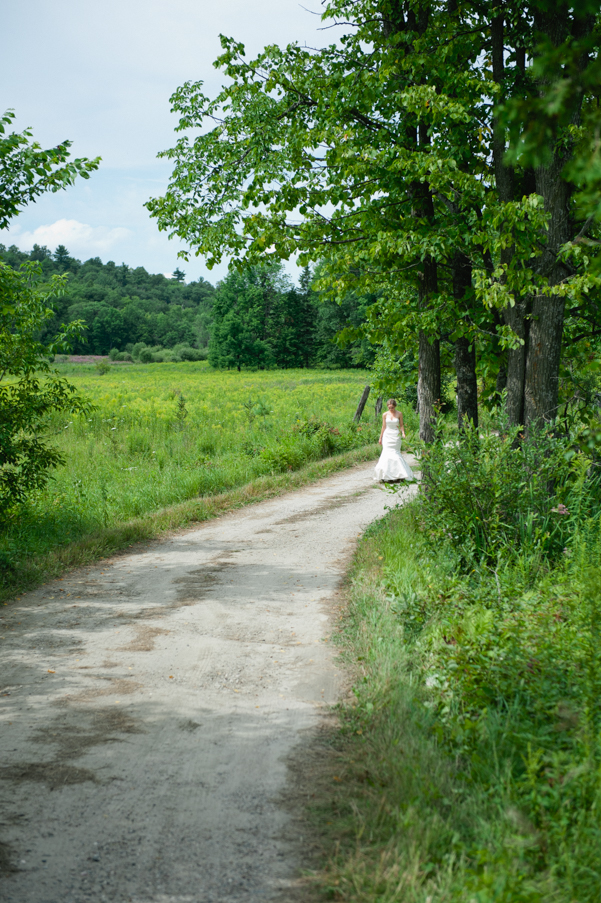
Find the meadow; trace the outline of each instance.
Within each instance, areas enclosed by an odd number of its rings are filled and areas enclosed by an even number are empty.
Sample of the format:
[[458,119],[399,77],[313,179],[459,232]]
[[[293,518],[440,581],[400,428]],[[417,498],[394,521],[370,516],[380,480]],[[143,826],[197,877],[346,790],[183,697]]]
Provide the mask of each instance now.
[[147,364],[114,364],[103,374],[96,366],[63,362],[55,366],[93,406],[87,415],[56,417],[47,423],[47,432],[64,457],[65,465],[56,469],[46,488],[32,496],[0,533],[0,566],[8,579],[19,563],[117,524],[121,524],[193,498],[216,496],[265,476],[294,472],[311,462],[370,445],[378,439],[372,398],[358,427],[351,422],[368,376],[364,371],[289,370],[246,372],[211,370],[205,362]]

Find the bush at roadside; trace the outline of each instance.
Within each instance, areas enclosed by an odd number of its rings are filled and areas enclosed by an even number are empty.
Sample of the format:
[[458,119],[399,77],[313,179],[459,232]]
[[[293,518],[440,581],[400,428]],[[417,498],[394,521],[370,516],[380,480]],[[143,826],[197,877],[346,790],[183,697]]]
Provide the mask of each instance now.
[[484,561],[489,564],[516,552],[540,555],[545,558],[556,560],[578,523],[599,510],[599,490],[601,474],[588,455],[573,451],[571,439],[556,435],[551,429],[530,431],[529,436],[520,436],[515,428],[500,435],[498,431],[468,431],[453,442],[442,439],[423,451],[421,513],[427,537],[435,544],[447,541],[456,547],[465,567]]
[[[260,459],[275,473],[298,469],[306,463],[312,461],[368,444],[370,440],[377,442],[377,433],[369,426],[358,427],[352,424],[347,427],[338,428],[316,418],[298,419],[289,431],[278,437],[276,441],[267,444],[258,452]],[[253,448],[250,454],[257,453]]]
[[337,779],[342,782],[328,811],[340,847],[334,853],[323,881],[344,900],[371,903],[402,900],[411,903],[594,903],[601,898],[601,529],[598,483],[591,460],[573,455],[570,441],[543,435],[537,447],[506,437],[486,435],[456,444],[442,442],[423,457],[428,483],[417,502],[395,511],[368,531],[355,577],[345,635],[360,674],[353,703],[343,714],[347,764],[336,763]]

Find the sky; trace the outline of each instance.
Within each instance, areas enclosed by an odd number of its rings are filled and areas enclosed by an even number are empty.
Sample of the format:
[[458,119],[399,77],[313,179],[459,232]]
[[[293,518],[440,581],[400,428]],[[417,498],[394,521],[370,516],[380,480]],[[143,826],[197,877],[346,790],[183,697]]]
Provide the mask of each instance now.
[[79,260],[95,257],[167,274],[179,267],[186,272],[186,282],[203,277],[214,283],[227,273],[226,263],[209,271],[200,257],[184,263],[176,257],[183,244],[160,233],[143,206],[148,197],[162,195],[169,181],[170,163],[156,158],[158,152],[174,145],[177,117],[170,113],[169,96],[186,80],[203,80],[205,93],[212,97],[220,89],[222,74],[211,65],[220,52],[219,33],[236,38],[253,54],[269,43],[285,44],[294,41],[316,47],[332,42],[334,34],[322,30],[320,0],[100,0],[2,0],[3,48],[0,58],[0,108],[16,111],[15,130],[31,127],[36,140],[45,148],[70,138],[73,156],[102,157],[101,168],[86,181],[81,179],[72,188],[44,196],[26,207],[7,231],[0,231],[0,243],[29,251],[35,243],[54,249],[61,243]]

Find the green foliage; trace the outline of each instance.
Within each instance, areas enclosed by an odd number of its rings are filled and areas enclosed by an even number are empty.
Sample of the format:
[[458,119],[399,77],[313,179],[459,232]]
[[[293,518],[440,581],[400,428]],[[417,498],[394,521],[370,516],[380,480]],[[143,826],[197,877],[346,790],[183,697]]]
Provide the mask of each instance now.
[[[202,361],[135,366],[114,365],[100,378],[94,364],[57,363],[59,372],[96,406],[88,413],[48,412],[40,425],[65,463],[45,486],[30,493],[0,529],[0,556],[15,569],[5,577],[15,582],[31,560],[70,543],[189,500],[217,496],[265,476],[296,472],[298,468],[349,448],[364,448],[375,457],[378,451],[370,443],[378,437],[367,427],[356,429],[348,427],[366,379],[364,371],[291,370],[248,373],[213,371]],[[297,420],[328,421],[334,442],[330,446],[310,441],[296,430]],[[255,414],[250,425],[243,405],[250,397]],[[282,441],[290,453],[287,461],[277,454]],[[272,456],[261,454],[265,448],[273,451]]]
[[50,469],[64,462],[62,455],[46,437],[46,424],[48,415],[59,412],[84,412],[88,407],[71,384],[50,369],[48,358],[65,349],[77,334],[78,324],[71,324],[49,346],[40,342],[38,336],[45,322],[52,317],[50,298],[62,288],[59,280],[44,289],[39,282],[39,267],[31,263],[16,271],[0,263],[0,518],[4,518],[29,495],[47,484]]
[[548,559],[557,559],[574,527],[574,523],[599,511],[599,477],[595,468],[590,472],[591,460],[581,454],[574,454],[570,441],[551,432],[532,429],[527,436],[518,436],[517,428],[501,434],[494,430],[478,432],[468,428],[462,435],[449,441],[444,433],[440,440],[424,450],[422,459],[423,491],[420,501],[425,530],[434,547],[442,542],[452,542],[466,567],[482,562],[493,565],[500,559],[506,560],[514,554],[536,554]]
[[147,273],[143,267],[133,268],[110,261],[105,264],[97,257],[82,263],[70,256],[66,248],[59,246],[53,255],[48,248],[36,246],[30,254],[0,244],[0,260],[15,268],[31,260],[37,260],[46,279],[56,275],[66,276],[63,293],[54,306],[55,314],[44,324],[43,338],[50,337],[63,321],[83,320],[84,327],[74,346],[74,352],[107,355],[111,350],[122,353],[130,350],[125,346],[142,343],[148,346],[173,349],[177,345],[206,349],[209,339],[213,286],[203,279],[187,284],[181,281]]
[[49,191],[54,192],[73,184],[77,176],[87,179],[99,166],[100,158],[89,160],[85,158],[69,160],[72,141],[64,141],[52,149],[43,150],[39,144],[32,140],[32,133],[29,128],[21,133],[7,132],[16,115],[10,110],[0,117],[0,230],[7,227],[11,219],[18,215],[20,208],[33,201],[42,194]]
[[208,358],[212,366],[223,369],[255,369],[321,366],[331,369],[364,366],[372,360],[358,332],[366,304],[365,299],[358,299],[350,293],[338,304],[314,290],[312,273],[307,266],[303,271],[298,288],[293,287],[279,262],[232,270],[216,290],[213,310],[213,323]]
[[[567,350],[599,334],[599,275],[590,264],[599,240],[599,224],[588,237],[599,208],[599,34],[595,6],[522,2],[483,4],[327,0],[322,19],[343,29],[339,41],[321,48],[268,46],[250,60],[241,41],[222,36],[222,53],[215,63],[223,75],[223,86],[215,98],[207,97],[201,82],[187,81],[170,98],[179,120],[175,145],[161,154],[174,166],[167,192],[146,204],[161,229],[182,240],[211,266],[227,257],[247,266],[297,255],[302,264],[322,262],[320,289],[341,301],[351,295],[374,298],[351,330],[381,349],[385,357],[417,356],[418,334],[442,339],[447,349],[442,366],[451,371],[454,344],[465,339],[476,346],[480,372],[489,383],[484,399],[502,392],[508,354],[522,346],[532,365],[526,371],[527,390],[511,378],[508,385],[526,422],[554,417],[565,303]],[[542,310],[528,321],[534,295]],[[329,346],[331,364],[339,350]]]
[[[377,436],[375,430],[357,428],[351,424],[341,428],[313,417],[306,419],[298,419],[288,431],[278,437],[277,442],[266,444],[261,450],[258,457],[275,473],[298,469],[309,461],[316,460],[376,441]],[[254,456],[255,450],[251,448],[250,453]]]
[[82,320],[84,327],[74,343],[74,352],[107,355],[113,360],[139,360],[142,348],[149,348],[151,357],[144,353],[144,363],[207,360],[210,346],[212,364],[219,368],[290,367],[323,366],[329,368],[363,366],[372,360],[365,341],[350,337],[343,348],[335,340],[336,334],[348,328],[359,328],[367,302],[349,295],[339,305],[316,292],[312,287],[313,277],[308,267],[301,275],[299,288],[294,287],[279,265],[252,269],[245,273],[231,272],[216,289],[204,280],[187,284],[180,280],[170,280],[161,275],[150,275],[142,268],[117,267],[112,261],[104,264],[97,258],[80,263],[61,245],[52,256],[47,248],[36,246],[30,255],[0,245],[0,258],[15,269],[34,258],[47,278],[66,276],[61,295],[54,304],[54,315],[42,326],[42,337],[48,339],[63,321]]
[[361,670],[353,704],[343,709],[344,746],[335,768],[341,782],[327,812],[337,846],[323,881],[344,899],[361,903],[380,901],[517,901],[594,903],[601,894],[601,831],[599,827],[601,740],[601,532],[598,519],[588,517],[589,491],[583,483],[572,491],[575,515],[565,536],[566,550],[555,563],[545,562],[529,548],[517,548],[496,562],[496,568],[477,564],[465,574],[453,538],[442,536],[434,546],[424,526],[422,504],[405,505],[371,528],[361,548],[344,635]]

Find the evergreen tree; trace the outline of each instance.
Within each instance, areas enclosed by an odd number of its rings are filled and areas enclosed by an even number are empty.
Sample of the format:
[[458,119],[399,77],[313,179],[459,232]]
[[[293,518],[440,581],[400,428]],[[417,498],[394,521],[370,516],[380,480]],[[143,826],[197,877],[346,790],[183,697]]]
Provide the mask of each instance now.
[[62,244],[57,246],[53,255],[54,260],[58,267],[64,270],[68,268],[68,266],[70,259],[69,253],[66,247]]

